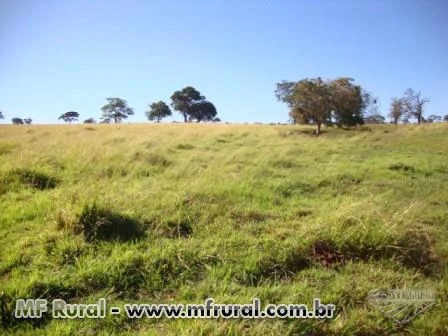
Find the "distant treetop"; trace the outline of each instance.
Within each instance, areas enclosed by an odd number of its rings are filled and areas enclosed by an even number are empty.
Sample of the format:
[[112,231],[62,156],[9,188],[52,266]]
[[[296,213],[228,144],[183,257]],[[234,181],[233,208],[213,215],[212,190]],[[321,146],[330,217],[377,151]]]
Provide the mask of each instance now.
[[129,116],[135,114],[132,108],[128,107],[127,101],[123,99],[117,98],[105,98],[109,102],[100,109],[104,112],[101,119],[108,123],[112,120],[116,123],[120,123],[123,119],[127,119]]

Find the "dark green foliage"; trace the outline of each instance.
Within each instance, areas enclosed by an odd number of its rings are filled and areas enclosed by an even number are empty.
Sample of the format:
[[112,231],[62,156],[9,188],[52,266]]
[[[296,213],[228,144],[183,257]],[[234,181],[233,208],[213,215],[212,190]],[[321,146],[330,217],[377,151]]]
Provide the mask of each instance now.
[[215,107],[211,102],[205,101],[200,101],[190,106],[189,111],[189,118],[190,120],[194,120],[198,122],[205,121],[213,121],[213,120],[217,114],[216,108]]
[[202,96],[199,91],[192,87],[186,87],[179,91],[175,91],[171,97],[172,102],[171,104],[174,110],[179,111],[183,115],[185,123],[189,120],[198,122],[203,121],[215,121],[217,113],[215,106],[210,102],[205,100],[205,96]]
[[59,120],[64,120],[64,122],[67,122],[71,124],[72,122],[77,121],[78,121],[79,115],[79,113],[74,111],[70,111],[62,114],[61,115],[58,119]]
[[96,123],[95,119],[93,118],[89,118],[85,120],[82,122],[85,124],[92,124]]
[[24,120],[20,118],[16,117],[15,117],[11,119],[12,123],[16,125],[24,124]]
[[171,111],[169,107],[166,103],[162,101],[158,101],[151,104],[149,107],[150,108],[146,113],[148,120],[156,120],[158,124],[162,119],[166,117],[171,116]]
[[138,221],[131,217],[117,213],[107,208],[101,207],[94,203],[92,206],[85,205],[79,217],[78,224],[75,228],[76,233],[82,233],[87,242],[92,242],[102,240],[113,240],[126,241],[141,238],[144,236],[144,231],[141,225]]
[[201,95],[199,91],[192,87],[189,86],[179,91],[174,92],[171,98],[172,102],[171,104],[174,110],[178,111],[182,114],[184,118],[184,122],[187,122],[190,115],[190,107],[194,104],[201,101],[205,100],[205,97]]

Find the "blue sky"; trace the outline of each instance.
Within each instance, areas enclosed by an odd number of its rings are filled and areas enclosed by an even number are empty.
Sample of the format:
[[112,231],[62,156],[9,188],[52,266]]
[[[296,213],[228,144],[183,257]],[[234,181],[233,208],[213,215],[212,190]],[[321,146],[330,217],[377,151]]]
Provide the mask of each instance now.
[[[2,123],[9,123],[12,117],[31,117],[35,123],[58,123],[59,114],[70,110],[79,111],[82,120],[91,117],[98,119],[107,96],[125,98],[136,113],[127,121],[146,122],[144,113],[149,103],[160,100],[170,102],[171,93],[186,86],[193,86],[214,103],[222,120],[233,122],[285,122],[289,119],[287,107],[275,99],[275,84],[283,79],[292,80],[319,76],[323,78],[351,77],[380,100],[380,112],[387,115],[391,97],[401,96],[408,86],[420,91],[431,99],[424,114],[448,115],[448,2],[444,0],[401,1],[385,0],[334,1],[328,0],[291,1],[197,0],[144,1],[86,0],[0,0],[0,109],[7,119]],[[176,111],[174,120],[182,120]]]

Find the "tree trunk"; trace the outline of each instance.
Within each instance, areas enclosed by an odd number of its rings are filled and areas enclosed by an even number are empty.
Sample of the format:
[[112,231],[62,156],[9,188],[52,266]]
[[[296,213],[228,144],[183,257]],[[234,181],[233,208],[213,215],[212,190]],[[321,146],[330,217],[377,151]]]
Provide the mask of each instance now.
[[187,123],[187,113],[184,112],[183,114],[184,118],[184,122]]
[[321,127],[321,123],[317,123],[317,131],[316,136],[319,136],[320,134]]

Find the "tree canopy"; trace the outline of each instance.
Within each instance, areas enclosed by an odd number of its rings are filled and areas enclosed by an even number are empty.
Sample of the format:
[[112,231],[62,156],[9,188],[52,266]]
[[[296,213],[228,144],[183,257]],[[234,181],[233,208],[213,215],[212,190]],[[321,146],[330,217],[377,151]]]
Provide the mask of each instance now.
[[388,116],[392,119],[392,122],[396,125],[397,125],[399,120],[403,117],[405,111],[404,108],[404,104],[403,99],[401,99],[394,97],[391,102],[390,111]]
[[70,111],[62,114],[61,115],[58,119],[59,120],[64,120],[64,122],[67,122],[71,124],[72,122],[77,121],[78,121],[79,115],[79,113],[74,111]]
[[409,117],[413,117],[417,119],[417,123],[420,124],[423,120],[423,113],[425,104],[429,102],[429,98],[422,97],[421,92],[416,92],[410,88],[405,91],[405,95],[403,99],[405,108],[405,113],[409,119]]
[[316,125],[317,129],[316,133],[319,134],[322,123],[350,126],[358,125],[364,123],[364,113],[369,106],[376,101],[358,85],[353,84],[354,79],[342,77],[332,80],[325,81],[319,77],[317,78],[306,78],[297,82],[285,81],[278,83],[275,92],[277,99],[287,104],[290,110],[289,114],[293,122],[305,124],[312,123]]
[[207,101],[204,100],[196,103],[191,106],[189,110],[189,118],[190,120],[199,122],[204,121],[213,121],[217,114],[217,111],[215,107],[211,102]]
[[24,120],[20,118],[16,117],[15,117],[11,119],[11,122],[16,125],[23,124],[25,124]]
[[158,124],[159,123],[161,119],[172,115],[171,109],[170,108],[166,103],[162,101],[152,103],[149,107],[149,109],[146,113],[147,119],[151,121],[156,120]]
[[173,109],[179,112],[184,118],[184,122],[187,122],[191,114],[191,106],[197,103],[204,101],[205,97],[201,95],[199,91],[192,87],[188,86],[179,91],[175,91],[171,97],[170,97],[172,101],[171,105]]
[[113,119],[115,123],[118,123],[125,119],[129,116],[135,114],[132,108],[128,107],[127,101],[123,99],[117,98],[107,98],[108,103],[101,108],[103,114],[101,118],[104,121],[108,120],[109,122]]

